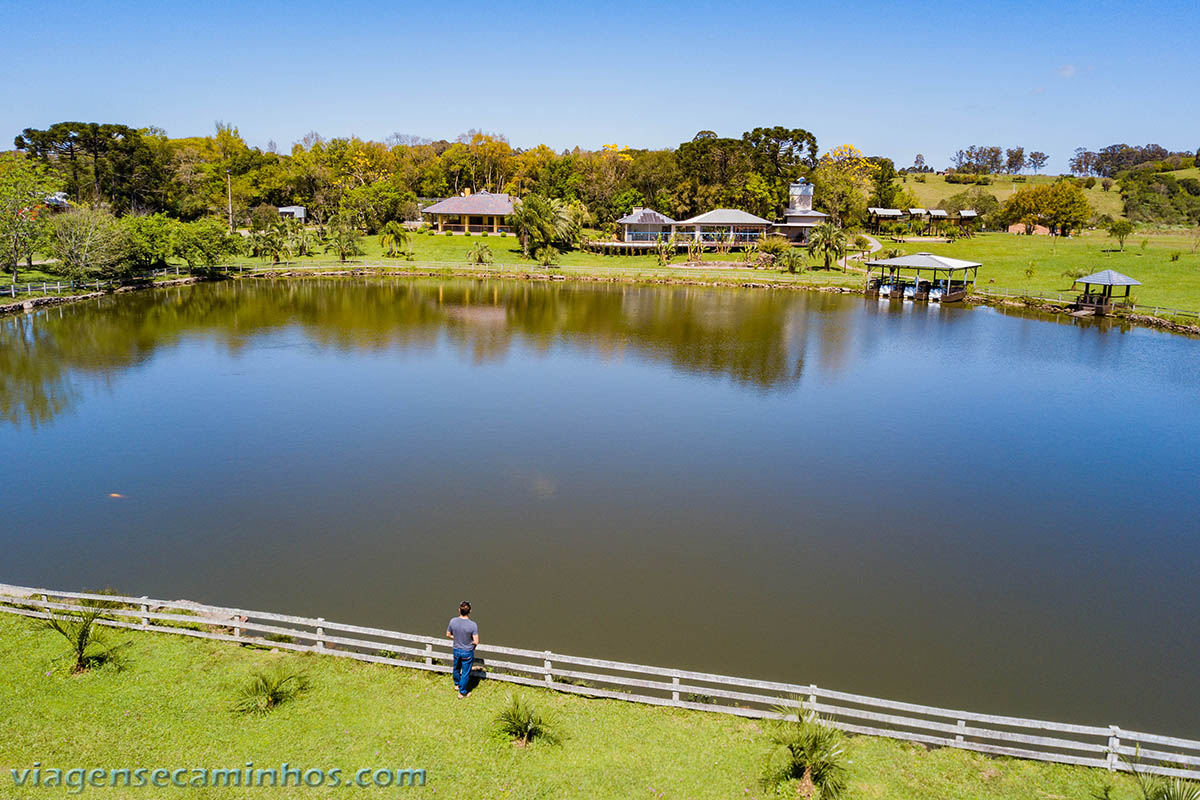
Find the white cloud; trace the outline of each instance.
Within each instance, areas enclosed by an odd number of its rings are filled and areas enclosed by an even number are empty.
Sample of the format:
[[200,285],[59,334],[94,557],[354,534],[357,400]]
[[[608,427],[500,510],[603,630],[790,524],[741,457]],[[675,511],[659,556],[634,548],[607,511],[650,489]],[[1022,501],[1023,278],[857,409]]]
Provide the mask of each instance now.
[[1066,79],[1072,78],[1077,74],[1078,70],[1077,66],[1073,64],[1065,64],[1056,71],[1059,77]]

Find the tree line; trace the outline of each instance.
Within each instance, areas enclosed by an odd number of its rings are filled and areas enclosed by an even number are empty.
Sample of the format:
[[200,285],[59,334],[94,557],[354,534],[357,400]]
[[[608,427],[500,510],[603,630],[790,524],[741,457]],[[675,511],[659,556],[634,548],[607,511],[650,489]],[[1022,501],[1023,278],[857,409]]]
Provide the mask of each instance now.
[[46,166],[73,203],[103,203],[117,214],[160,212],[184,221],[232,214],[235,224],[246,224],[253,207],[303,205],[318,224],[337,214],[352,214],[369,234],[390,221],[415,217],[418,199],[441,198],[469,191],[507,192],[519,197],[534,193],[558,200],[582,202],[601,224],[618,218],[636,206],[649,206],[683,218],[717,206],[734,206],[765,216],[780,214],[787,199],[787,185],[818,166],[817,138],[806,130],[779,126],[754,128],[738,137],[722,137],[708,130],[670,150],[635,149],[614,144],[595,150],[574,149],[557,152],[542,144],[529,149],[513,148],[502,135],[471,130],[452,141],[394,135],[382,143],[353,137],[328,139],[312,132],[285,153],[249,146],[235,126],[218,122],[212,136],[172,138],[160,129],[104,123],[61,122],[44,129],[28,128],[13,140],[16,148]]

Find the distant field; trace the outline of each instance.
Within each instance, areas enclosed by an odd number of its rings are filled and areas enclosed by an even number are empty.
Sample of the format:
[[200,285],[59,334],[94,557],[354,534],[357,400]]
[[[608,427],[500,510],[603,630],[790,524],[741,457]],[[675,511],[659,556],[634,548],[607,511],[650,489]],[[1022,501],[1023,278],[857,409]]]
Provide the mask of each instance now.
[[[1057,292],[1071,290],[1072,279],[1062,274],[1069,270],[1084,270],[1089,273],[1107,269],[1114,269],[1141,281],[1144,285],[1134,288],[1133,294],[1139,304],[1161,305],[1192,311],[1200,310],[1200,249],[1192,254],[1192,242],[1186,233],[1156,234],[1136,233],[1127,240],[1125,252],[1120,252],[1114,239],[1099,231],[1089,231],[1077,237],[1055,240],[1050,237],[989,233],[952,243],[917,243],[895,244],[885,241],[885,249],[897,248],[909,253],[925,251],[940,255],[980,262],[979,284],[1033,292]],[[1180,253],[1178,261],[1170,261],[1171,253]],[[1032,277],[1026,278],[1028,268],[1034,269]]]
[[[969,184],[950,184],[945,181],[945,177],[936,174],[914,175],[902,176],[902,187],[912,192],[918,199],[922,207],[935,207],[951,196],[975,187]],[[1059,176],[1043,175],[1024,175],[1025,182],[1014,183],[1011,176],[993,175],[991,185],[977,187],[990,193],[1002,203],[1010,197],[1016,188],[1032,185],[1053,183]],[[1108,214],[1114,217],[1123,216],[1123,202],[1115,185],[1110,191],[1103,191],[1099,179],[1093,188],[1083,191],[1097,214]],[[1176,177],[1184,177],[1183,172],[1175,172]],[[919,181],[919,177],[926,178],[923,183]]]

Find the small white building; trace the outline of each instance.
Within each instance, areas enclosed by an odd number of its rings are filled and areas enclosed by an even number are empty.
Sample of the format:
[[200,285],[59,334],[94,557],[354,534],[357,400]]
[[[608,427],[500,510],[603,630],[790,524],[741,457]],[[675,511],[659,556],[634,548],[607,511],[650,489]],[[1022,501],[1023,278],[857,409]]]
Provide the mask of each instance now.
[[635,206],[630,214],[617,220],[617,224],[622,225],[622,242],[655,242],[661,238],[666,239],[670,237],[675,220],[668,217],[652,209]]
[[782,235],[791,242],[803,243],[807,241],[809,231],[826,220],[829,215],[813,210],[813,185],[802,179],[789,186],[789,203],[784,215],[786,220],[773,226],[773,232]]
[[744,244],[757,241],[764,237],[773,223],[750,213],[735,209],[716,209],[683,221],[673,223],[672,230],[683,238],[692,238],[708,243],[731,242],[735,244]]
[[278,208],[278,213],[281,218],[290,218],[298,220],[302,223],[306,221],[306,208],[303,206],[286,206]]

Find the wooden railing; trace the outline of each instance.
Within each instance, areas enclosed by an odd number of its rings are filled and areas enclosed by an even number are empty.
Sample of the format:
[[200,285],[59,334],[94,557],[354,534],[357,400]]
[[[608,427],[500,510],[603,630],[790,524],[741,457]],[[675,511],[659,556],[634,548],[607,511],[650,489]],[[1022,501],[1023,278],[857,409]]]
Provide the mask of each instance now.
[[[484,644],[477,648],[477,672],[483,678],[583,695],[757,718],[779,718],[790,709],[814,710],[840,730],[991,754],[1108,769],[1200,779],[1200,741],[1125,730],[1115,725],[1098,727],[961,711],[870,697],[805,685],[758,680]],[[0,612],[45,619],[50,612],[67,613],[93,607],[103,608],[102,625],[331,655],[442,673],[451,671],[451,643],[445,639],[303,617],[178,601],[100,594],[56,591],[0,584]]]

